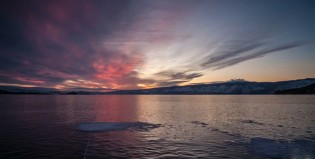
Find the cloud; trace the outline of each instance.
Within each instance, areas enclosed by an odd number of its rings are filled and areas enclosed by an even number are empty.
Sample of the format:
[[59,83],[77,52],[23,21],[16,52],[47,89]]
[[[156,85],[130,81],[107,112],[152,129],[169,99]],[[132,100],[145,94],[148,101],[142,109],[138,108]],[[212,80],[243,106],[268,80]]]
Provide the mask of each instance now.
[[204,74],[198,73],[192,73],[184,72],[168,71],[161,71],[163,72],[159,72],[154,75],[159,76],[165,77],[171,80],[191,80],[198,77],[202,76]]
[[274,46],[273,47],[271,43],[260,42],[263,40],[252,40],[254,41],[250,41],[243,42],[245,41],[239,41],[232,44],[233,47],[228,47],[223,45],[223,49],[216,52],[210,55],[206,58],[207,60],[201,63],[200,66],[204,69],[210,68],[214,70],[217,70],[232,66],[242,62],[262,57],[269,54],[301,46],[305,43],[301,42],[294,42],[283,44],[278,44]]
[[66,90],[87,91],[110,91],[115,89],[107,88],[104,85],[104,84],[92,81],[78,79],[76,80],[68,80],[64,81],[60,84],[59,84],[54,88]]
[[[303,45],[303,43],[296,42],[280,43],[276,41],[267,41],[269,35],[275,33],[274,25],[270,25],[269,16],[263,20],[252,17],[261,22],[245,23],[242,19],[248,12],[241,13],[239,17],[220,8],[232,5],[221,2],[217,4],[207,1],[194,2],[189,0],[185,1],[127,1],[105,0],[101,1],[91,0],[87,1],[57,0],[48,0],[44,1],[34,0],[25,1],[21,0],[1,2],[0,9],[0,83],[30,85],[68,89],[72,88],[101,89],[132,89],[144,87],[170,86],[186,83],[204,75],[208,69],[216,70],[232,66],[239,63]],[[232,7],[234,11],[240,9]],[[243,31],[243,34],[235,35]],[[224,38],[229,40],[219,40]]]
[[297,47],[302,45],[304,43],[298,42],[294,42],[296,43],[291,43],[275,47],[271,48],[266,48],[252,54],[244,56],[231,59],[227,61],[222,62],[220,65],[216,66],[215,70],[216,69],[220,69],[234,65],[242,62],[245,61],[261,57],[265,56],[265,55],[279,51],[285,50]]
[[189,82],[189,80],[183,80],[175,81],[171,80],[173,81],[159,81],[158,86],[161,87],[175,86],[181,84],[182,83]]
[[[102,87],[117,89],[125,88],[123,89],[138,88],[137,84],[142,83],[155,84],[157,80],[147,79],[143,79],[138,76],[137,68],[142,66],[144,61],[143,56],[143,48],[150,44],[160,45],[179,39],[186,38],[186,35],[179,35],[172,30],[174,24],[182,18],[187,11],[183,5],[178,6],[176,3],[141,1],[137,2],[133,1],[124,1],[124,2],[112,0],[100,1],[76,1],[66,0],[42,1],[32,0],[27,2],[23,1],[6,1],[1,5],[0,17],[3,25],[0,26],[1,35],[0,40],[0,74],[5,75],[0,77],[0,82],[8,84],[12,82],[22,84],[26,84],[47,87],[69,88],[71,87],[76,88],[80,85],[91,88],[96,87],[77,81],[82,80],[98,83]],[[76,85],[71,85],[66,81],[73,81]]]
[[[140,51],[132,46],[127,46],[120,42],[120,49],[115,50],[104,46],[104,42],[109,42],[113,40],[113,34],[117,33],[127,28],[119,23],[126,21],[126,16],[130,4],[129,2],[107,1],[35,1],[26,2],[22,1],[6,2],[1,6],[0,17],[4,25],[1,25],[1,29],[0,62],[0,82],[12,82],[24,84],[31,84],[48,87],[54,87],[62,85],[69,87],[65,82],[70,80],[75,81],[79,79],[98,83],[105,87],[120,87],[118,81],[122,78],[127,78],[142,61]],[[93,86],[80,83],[88,88]],[[127,41],[129,37],[125,37]]]
[[158,86],[171,86],[180,84],[191,81],[192,79],[197,78],[203,76],[203,74],[198,72],[192,72],[186,71],[182,72],[173,70],[169,70],[165,71],[159,72],[155,74],[155,79],[161,79],[154,82],[156,82]]
[[244,43],[238,44],[240,46],[232,45],[232,47],[227,47],[226,45],[225,50],[223,50],[219,51],[214,54],[211,55],[207,57],[208,59],[206,62],[202,63],[202,66],[212,66],[217,64],[221,62],[222,61],[236,57],[247,52],[255,49],[263,45],[262,43],[252,42],[252,44],[248,44]]

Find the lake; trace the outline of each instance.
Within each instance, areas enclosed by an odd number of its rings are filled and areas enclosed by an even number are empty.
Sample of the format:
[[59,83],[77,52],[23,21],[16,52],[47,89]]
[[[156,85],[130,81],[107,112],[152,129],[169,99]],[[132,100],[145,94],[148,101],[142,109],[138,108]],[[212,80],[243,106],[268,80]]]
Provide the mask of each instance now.
[[[167,95],[0,95],[0,158],[85,158],[89,159],[108,158],[230,158],[237,159],[252,158],[256,159],[275,158],[315,159],[315,96],[307,95]],[[111,127],[105,131],[91,131],[83,129],[81,124],[87,124],[91,122],[114,122],[120,124],[120,128]]]

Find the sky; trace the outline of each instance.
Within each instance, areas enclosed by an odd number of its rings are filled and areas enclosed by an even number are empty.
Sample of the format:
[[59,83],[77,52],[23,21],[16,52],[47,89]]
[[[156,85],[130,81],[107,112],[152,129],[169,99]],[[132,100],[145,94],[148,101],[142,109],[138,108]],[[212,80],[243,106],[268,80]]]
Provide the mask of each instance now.
[[5,0],[0,2],[0,85],[32,87],[47,87],[65,90],[70,89],[106,91],[116,89],[138,89],[223,81],[231,79],[245,79],[251,81],[276,81],[309,78],[315,78],[315,1],[310,0],[163,0],[32,0]]

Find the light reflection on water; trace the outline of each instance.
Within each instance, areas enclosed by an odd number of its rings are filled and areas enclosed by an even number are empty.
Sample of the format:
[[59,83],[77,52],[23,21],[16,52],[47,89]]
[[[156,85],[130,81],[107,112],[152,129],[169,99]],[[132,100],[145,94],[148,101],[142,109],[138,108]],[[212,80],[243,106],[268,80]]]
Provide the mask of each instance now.
[[[76,96],[68,95],[63,96],[43,95],[2,95],[0,99],[0,124],[1,128],[0,133],[0,158],[83,158],[88,133],[79,131],[75,128],[77,123],[90,121],[107,122],[134,122],[138,121],[163,125],[158,128],[147,130],[135,130],[131,129],[124,131],[102,132],[92,133],[91,143],[88,150],[87,158],[113,158],[117,157],[138,158],[229,158],[266,158],[281,157],[286,158],[290,157],[301,158],[314,158],[315,148],[307,148],[314,145],[315,119],[315,96],[284,96],[254,95],[250,96],[242,95],[143,95]],[[279,145],[278,140],[283,141],[288,149],[281,154],[273,154],[269,149],[265,149],[266,145],[270,147]],[[301,147],[308,150],[305,152],[295,147]],[[248,146],[261,148],[262,150],[253,149]],[[256,137],[266,138],[266,140],[260,140]],[[294,140],[303,140],[301,144]]]

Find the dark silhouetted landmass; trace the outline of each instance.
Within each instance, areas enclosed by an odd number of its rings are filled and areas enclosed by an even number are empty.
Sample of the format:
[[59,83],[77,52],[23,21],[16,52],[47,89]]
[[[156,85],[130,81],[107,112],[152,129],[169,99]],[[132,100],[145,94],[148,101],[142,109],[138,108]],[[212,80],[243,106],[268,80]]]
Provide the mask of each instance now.
[[58,93],[58,90],[51,88],[35,87],[25,87],[9,86],[0,86],[0,94],[50,94],[48,93],[53,92]]
[[292,80],[288,81],[270,82],[253,82],[242,80],[233,80],[225,82],[219,82],[207,84],[199,84],[183,86],[177,86],[154,88],[150,89],[128,90],[122,90],[106,92],[94,91],[73,91],[75,90],[64,91],[51,88],[31,87],[26,87],[0,86],[0,94],[50,94],[73,95],[86,95],[101,94],[105,94],[109,95],[114,94],[120,95],[121,94],[313,94],[314,90],[315,78],[308,78],[306,79]]
[[309,85],[305,87],[292,89],[283,90],[279,90],[274,93],[279,94],[315,94],[315,83],[310,85]]
[[200,84],[184,86],[176,86],[156,88],[149,89],[135,90],[122,90],[118,91],[108,92],[105,94],[275,94],[276,91],[280,90],[284,90],[304,87],[311,84],[315,83],[315,78],[308,78],[306,79],[292,80],[288,81],[270,82],[253,82],[242,80],[233,80],[226,82],[221,82],[209,84]]

